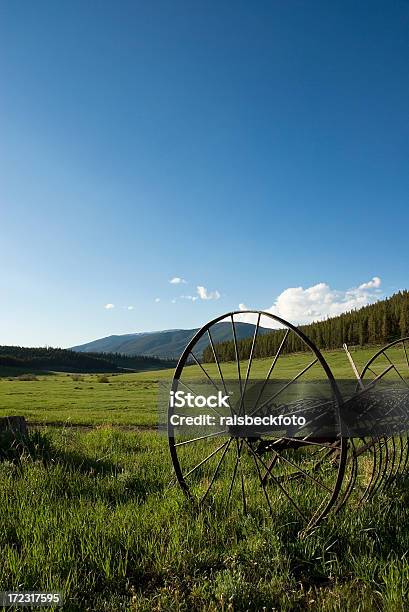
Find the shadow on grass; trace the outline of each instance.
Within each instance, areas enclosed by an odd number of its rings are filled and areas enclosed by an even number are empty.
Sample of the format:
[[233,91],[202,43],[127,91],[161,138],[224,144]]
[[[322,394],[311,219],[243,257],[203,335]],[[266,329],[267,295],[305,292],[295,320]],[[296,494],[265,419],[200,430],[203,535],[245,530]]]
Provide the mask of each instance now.
[[0,366],[0,378],[8,378],[14,380],[19,380],[19,377],[31,376],[35,377],[40,376],[48,376],[56,373],[52,371],[17,367]]
[[[71,476],[78,474],[88,477],[81,486],[81,495],[94,499],[96,495],[101,499],[115,506],[137,499],[144,500],[148,494],[161,492],[165,486],[161,480],[143,471],[132,473],[127,472],[122,465],[103,459],[88,457],[79,452],[69,451],[56,447],[47,435],[38,431],[34,431],[23,437],[7,433],[0,434],[0,461],[7,461],[13,463],[22,473],[30,462],[41,462],[46,470],[55,466],[61,466],[67,470],[68,479],[64,480],[66,484],[65,495],[69,495]],[[73,484],[72,494],[75,498],[78,492]],[[97,487],[95,479],[96,476],[100,477]]]
[[41,461],[46,468],[49,465],[57,463],[66,467],[85,474],[107,474],[112,475],[122,472],[121,466],[108,461],[85,457],[79,453],[71,451],[67,451],[54,447],[49,438],[44,434],[38,431],[33,431],[26,436],[22,436],[9,432],[4,432],[0,434],[0,461],[10,461],[19,465],[30,459],[34,461]]

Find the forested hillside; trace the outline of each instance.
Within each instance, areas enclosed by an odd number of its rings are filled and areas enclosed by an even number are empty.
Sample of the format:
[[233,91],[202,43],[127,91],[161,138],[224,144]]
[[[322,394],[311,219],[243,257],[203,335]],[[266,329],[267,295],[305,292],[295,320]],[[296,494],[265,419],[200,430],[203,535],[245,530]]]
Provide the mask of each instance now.
[[[409,336],[409,292],[405,290],[397,293],[391,297],[360,309],[345,313],[336,317],[299,327],[320,349],[332,349],[341,347],[344,342],[350,345],[384,344],[401,337]],[[284,336],[284,330],[280,329],[263,335],[257,339],[254,356],[259,357],[271,356],[275,354]],[[216,344],[217,357],[223,361],[235,360],[235,353],[233,340]],[[306,350],[306,346],[294,334],[290,334],[283,348],[283,352],[288,353]],[[238,342],[240,358],[247,358],[251,350],[252,338],[246,338]],[[203,361],[209,362],[214,361],[212,350],[209,346],[203,351]]]
[[[71,348],[75,351],[90,353],[99,352],[120,353],[124,355],[146,355],[169,359],[178,359],[188,343],[199,329],[179,329],[110,336]],[[213,338],[215,342],[221,342],[229,340],[231,336],[231,325],[227,322],[219,322],[213,330]],[[254,325],[248,323],[238,322],[236,326],[236,337],[240,339],[253,336],[254,331]],[[196,349],[196,353],[201,356],[203,350],[208,344],[207,335],[198,342]],[[259,334],[266,333],[266,329],[260,329]]]
[[0,346],[0,366],[15,367],[26,369],[80,372],[109,372],[125,368],[137,370],[156,369],[163,367],[171,367],[174,362],[153,357],[137,356],[127,356],[116,353],[83,353],[70,350],[49,347],[43,348],[32,348],[13,346]]

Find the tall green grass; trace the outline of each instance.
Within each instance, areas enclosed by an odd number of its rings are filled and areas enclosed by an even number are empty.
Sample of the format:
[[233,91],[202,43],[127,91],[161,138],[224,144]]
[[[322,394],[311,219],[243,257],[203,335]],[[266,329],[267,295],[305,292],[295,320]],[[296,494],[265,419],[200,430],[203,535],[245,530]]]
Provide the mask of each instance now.
[[[24,414],[31,423],[55,424],[33,431],[24,447],[3,439],[0,445],[0,590],[64,590],[66,611],[139,611],[244,610],[402,611],[409,609],[409,503],[408,481],[403,479],[360,508],[354,497],[340,514],[330,514],[323,524],[305,539],[297,536],[302,527],[277,488],[269,488],[273,507],[273,519],[262,507],[259,487],[248,485],[253,500],[244,516],[237,490],[226,514],[222,498],[212,495],[199,513],[174,484],[166,438],[151,429],[156,425],[157,383],[171,378],[171,371],[108,376],[109,382],[101,385],[95,375],[37,375],[38,380],[17,380],[9,370],[0,380],[0,415]],[[335,351],[325,355],[338,378],[351,377],[351,369],[343,353]],[[306,355],[283,356],[281,371],[286,376],[297,373],[304,363]],[[298,499],[301,507],[312,505],[311,488],[299,486]],[[361,367],[374,349],[366,349],[353,354]],[[254,376],[261,376],[269,364],[266,359],[254,363]],[[233,375],[235,364],[224,364],[226,376]],[[192,366],[189,376],[200,376]],[[230,476],[221,474],[221,485]]]
[[341,610],[406,610],[409,605],[409,568],[406,557],[409,547],[407,482],[403,481],[360,509],[352,503],[349,509],[327,519],[321,527],[304,540],[297,537],[299,524],[281,511],[272,519],[253,504],[245,517],[238,502],[225,514],[222,504],[210,504],[200,512],[195,511],[176,487],[172,486],[166,439],[152,432],[126,432],[107,427],[87,432],[67,428],[31,434],[31,442],[19,460],[12,456],[0,463],[0,550],[0,589],[64,590],[66,610]]

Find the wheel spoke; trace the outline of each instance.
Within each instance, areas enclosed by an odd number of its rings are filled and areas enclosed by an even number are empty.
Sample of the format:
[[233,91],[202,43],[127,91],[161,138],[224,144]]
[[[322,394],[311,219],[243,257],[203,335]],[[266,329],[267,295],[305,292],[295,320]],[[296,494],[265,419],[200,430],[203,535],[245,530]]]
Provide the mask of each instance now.
[[402,377],[401,373],[400,373],[395,365],[391,360],[387,354],[383,351],[382,352],[393,368],[404,383],[407,386],[409,386],[408,382]]
[[[280,388],[276,393],[257,408],[257,411],[263,408],[271,402],[277,397],[286,389],[305,373],[313,366],[318,362],[318,357],[317,357],[301,371],[291,380]],[[252,416],[255,414],[256,410],[254,410],[250,416]]]
[[273,514],[271,504],[266,488],[259,466],[257,462],[258,457],[252,448],[251,444],[246,440],[245,441],[247,445],[250,449],[256,468],[262,489],[268,505],[269,507],[270,512],[271,516]]
[[238,467],[239,461],[238,455],[235,462],[235,463],[230,485],[225,509],[227,510],[227,509],[229,505],[232,492]]
[[301,473],[305,476],[309,478],[316,483],[316,484],[330,493],[332,493],[331,489],[330,489],[323,483],[304,470],[298,465],[284,456],[278,452],[273,448],[273,452],[277,455],[280,460],[282,460],[293,467],[294,467]]
[[203,460],[187,473],[184,477],[185,479],[189,476],[210,459],[218,452],[227,445],[229,441],[226,441]]
[[242,455],[243,439],[239,442],[236,438],[236,447],[239,464],[241,484],[241,492],[242,496],[243,510],[244,514],[247,514],[247,507],[245,491],[244,475],[242,461]]
[[[226,386],[224,378],[222,372],[220,363],[218,358],[217,355],[212,337],[209,329],[208,328],[207,332],[214,357],[222,383],[225,395],[229,395]],[[229,404],[231,412],[232,413],[236,414],[234,409],[232,408],[230,400],[230,395],[229,398]]]
[[278,480],[271,472],[269,468],[261,458],[262,457],[257,457],[255,453],[250,444],[245,440],[246,444],[250,449],[251,453],[258,458],[258,459],[263,466],[268,472],[270,476],[293,506],[297,511],[305,522],[307,519],[298,506],[289,494],[284,488]]
[[273,458],[270,462],[268,469],[265,473],[263,477],[263,483],[266,483],[267,481],[267,477],[274,466],[278,459],[278,454],[276,453]]
[[239,353],[237,341],[236,332],[233,315],[231,315],[231,322],[233,335],[235,352],[237,367],[238,378],[240,387],[240,392],[241,402],[242,400],[243,393],[242,386],[241,371]]
[[246,374],[240,405],[239,414],[242,414],[243,406],[244,399],[245,395],[253,358],[256,341],[260,323],[261,313],[258,314],[257,323],[254,332],[250,353],[247,367]]
[[220,468],[222,462],[230,446],[231,442],[233,438],[231,437],[228,441],[227,446],[225,447],[221,457],[220,458],[208,488],[202,498],[200,502],[202,505],[209,492],[216,478]]
[[277,362],[279,357],[281,353],[290,331],[291,330],[287,329],[278,349],[276,354],[270,367],[266,377],[262,385],[258,396],[255,405],[255,413],[257,410],[258,404],[264,391],[265,387],[268,382]]
[[[207,373],[201,365],[196,359],[192,352],[190,353],[195,360],[196,360],[198,364],[202,369],[210,381],[215,387],[218,392],[219,390],[216,385],[212,382],[212,380],[208,375]],[[180,379],[181,384],[183,384],[192,394],[196,396],[198,394],[197,393],[182,381]],[[217,409],[212,406],[208,406],[220,417],[222,417],[222,416],[219,411],[215,410]]]
[[226,429],[221,431],[215,432],[210,434],[194,438],[189,440],[176,443],[175,442],[175,446],[180,446],[192,443],[193,442],[202,440],[226,433]]
[[210,376],[203,366],[196,357],[192,351],[191,350],[190,354],[193,358],[195,362],[201,369],[207,378],[215,388],[218,392],[219,390],[219,389],[217,385]]

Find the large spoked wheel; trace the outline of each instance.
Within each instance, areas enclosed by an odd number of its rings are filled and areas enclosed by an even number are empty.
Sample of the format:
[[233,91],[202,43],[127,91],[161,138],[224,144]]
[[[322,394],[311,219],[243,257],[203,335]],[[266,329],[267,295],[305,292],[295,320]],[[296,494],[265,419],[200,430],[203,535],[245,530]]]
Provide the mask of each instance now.
[[[228,428],[190,435],[170,423],[178,411],[170,401],[168,415],[168,432],[170,451],[176,477],[185,494],[198,505],[212,507],[212,512],[241,512],[258,516],[269,512],[279,524],[297,523],[302,531],[310,530],[324,518],[336,501],[340,492],[346,464],[346,440],[338,433],[325,437],[318,429],[310,428],[307,435],[294,437],[286,436],[278,438],[270,434],[243,435]],[[257,415],[269,401],[270,383],[275,384],[274,405],[277,411],[288,408],[289,401],[295,412],[308,409],[309,403],[314,403],[314,414],[317,415],[317,400],[299,396],[304,381],[318,381],[326,390],[326,397],[318,405],[319,415],[331,410],[338,424],[342,400],[332,373],[319,350],[300,330],[272,314],[259,311],[235,311],[216,318],[199,330],[186,347],[177,365],[172,384],[172,391],[195,392],[196,385],[203,381],[217,390],[228,391],[233,381],[240,391],[240,402],[229,406],[230,414],[236,414],[250,398],[251,412]],[[271,357],[259,359],[262,346],[266,355],[266,346]],[[183,407],[183,415],[195,414],[195,409]],[[258,393],[252,395],[256,382]],[[292,401],[292,391],[298,389]]]
[[390,485],[399,474],[405,473],[409,459],[409,448],[407,435],[404,431],[408,423],[409,403],[409,336],[392,342],[375,353],[362,369],[361,379],[365,387],[373,384],[380,393],[385,392],[391,400],[385,406],[385,420],[389,416],[397,419],[402,426],[402,433],[394,436],[382,435],[368,437],[359,441],[356,445],[355,453],[359,467],[358,473],[360,477],[360,495],[361,501],[372,497],[377,491]]

